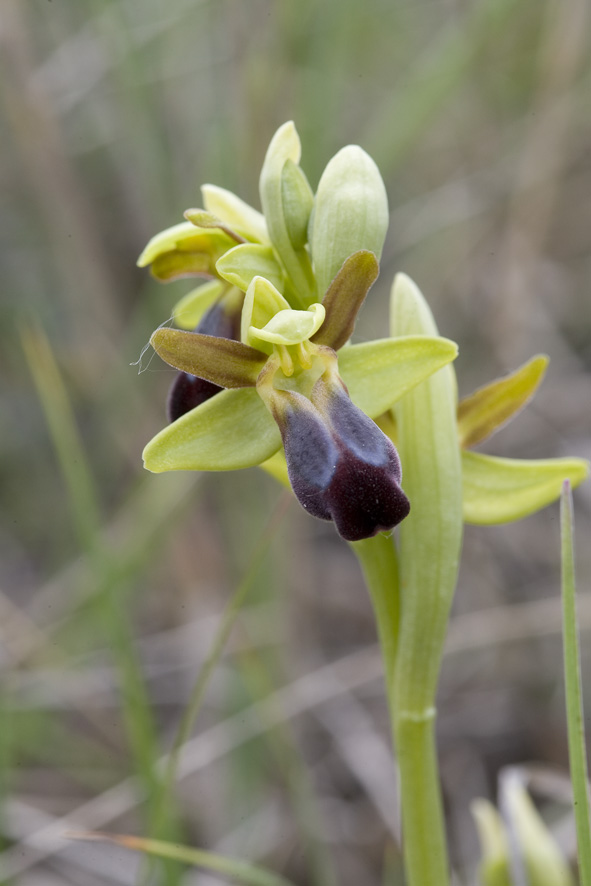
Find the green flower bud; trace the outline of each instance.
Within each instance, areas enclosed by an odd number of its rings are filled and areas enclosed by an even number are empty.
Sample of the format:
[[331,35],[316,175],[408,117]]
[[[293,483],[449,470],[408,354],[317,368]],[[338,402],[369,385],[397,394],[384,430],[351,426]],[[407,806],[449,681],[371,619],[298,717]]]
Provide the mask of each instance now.
[[369,250],[380,258],[388,226],[388,202],[384,184],[377,166],[365,151],[356,145],[350,145],[338,152],[327,165],[319,183],[309,227],[309,239],[319,295],[323,295],[346,259],[358,250]]

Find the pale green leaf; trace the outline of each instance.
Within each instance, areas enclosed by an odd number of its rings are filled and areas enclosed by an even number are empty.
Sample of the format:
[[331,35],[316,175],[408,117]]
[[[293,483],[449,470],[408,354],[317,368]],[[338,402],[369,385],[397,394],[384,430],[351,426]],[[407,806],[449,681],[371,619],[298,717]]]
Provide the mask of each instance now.
[[266,244],[270,242],[266,222],[263,214],[253,208],[232,192],[212,184],[203,184],[201,188],[205,208],[222,219],[238,233],[246,237],[246,239]]
[[488,437],[512,418],[530,401],[542,380],[549,361],[548,356],[538,355],[512,373],[476,390],[473,394],[462,400],[458,406],[458,432],[461,446],[466,448],[476,445]]
[[[461,467],[457,431],[454,366],[446,365],[417,385],[397,402],[394,409],[397,426],[398,446],[402,469],[402,487],[410,502],[410,514],[399,527],[401,617],[393,685],[395,734],[400,764],[402,815],[405,837],[405,863],[409,881],[415,884],[446,884],[449,868],[440,801],[435,791],[427,800],[412,789],[416,779],[437,779],[432,743],[432,720],[435,715],[435,697],[450,609],[456,585],[462,538]],[[405,276],[398,275],[392,287],[390,332],[393,336],[438,335],[437,326],[427,303],[416,285]]]
[[221,296],[228,287],[224,281],[216,279],[202,284],[185,295],[173,308],[173,318],[176,324],[182,329],[191,330],[197,326],[205,313]]
[[347,346],[339,351],[339,372],[348,388],[350,396],[354,403],[373,419],[387,410],[405,394],[457,357],[457,345],[448,339],[429,336],[411,335],[397,338],[384,339]]
[[370,156],[357,145],[349,145],[338,152],[328,163],[321,177],[316,194],[309,235],[313,264],[318,286],[318,294],[322,297],[347,258],[360,250],[368,250],[380,258],[389,222],[387,195],[379,170]]
[[218,274],[230,283],[245,292],[255,276],[261,276],[268,280],[278,289],[282,289],[284,278],[283,273],[270,246],[258,244],[241,244],[229,250],[219,258],[216,268]]
[[281,438],[278,428],[263,402],[255,389],[224,390],[165,428],[148,443],[143,452],[145,468],[156,473],[175,470],[192,470],[215,471],[240,469],[257,465],[271,457],[281,446]]
[[567,478],[575,488],[589,475],[589,466],[586,461],[576,458],[567,458],[540,460],[518,460],[502,458],[464,451],[462,455],[463,495],[464,518],[466,522],[476,524],[496,524],[520,519],[539,510],[559,498],[563,481]]

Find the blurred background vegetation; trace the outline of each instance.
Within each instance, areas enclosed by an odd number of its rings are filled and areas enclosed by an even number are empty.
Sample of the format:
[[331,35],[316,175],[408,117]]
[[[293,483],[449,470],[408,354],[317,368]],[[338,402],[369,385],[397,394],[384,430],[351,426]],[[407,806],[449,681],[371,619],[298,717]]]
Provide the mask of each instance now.
[[[304,885],[401,883],[394,777],[371,611],[355,561],[330,525],[311,520],[258,470],[226,475],[148,475],[141,469],[141,447],[164,423],[164,400],[173,372],[155,359],[141,375],[133,365],[150,334],[189,287],[185,280],[162,288],[134,264],[147,239],[199,203],[200,182],[224,185],[258,206],[258,174],[269,139],[279,124],[294,118],[303,143],[302,165],[314,187],[327,160],[344,144],[357,141],[375,158],[386,180],[392,215],[380,278],[358,325],[359,339],[383,335],[391,278],[400,269],[414,277],[430,301],[442,333],[459,341],[458,377],[461,395],[544,351],[553,358],[547,379],[533,405],[486,450],[515,457],[591,456],[591,223],[590,8],[585,0],[166,0],[4,0],[0,9],[1,264],[0,763],[0,882],[33,886],[134,884],[148,881],[131,852],[64,841],[68,828],[160,834],[269,865]],[[574,830],[565,805],[567,753],[561,667],[557,506],[512,526],[469,529],[440,696],[440,748],[450,840],[459,883],[474,883],[478,852],[468,804],[476,795],[494,798],[500,771],[520,764],[568,853],[574,850]],[[175,797],[159,829],[154,761],[167,751],[228,599],[250,574],[251,590],[183,757]],[[590,710],[591,500],[588,484],[576,493],[580,609],[588,706]],[[168,867],[150,874],[154,883],[214,884],[219,878]]]

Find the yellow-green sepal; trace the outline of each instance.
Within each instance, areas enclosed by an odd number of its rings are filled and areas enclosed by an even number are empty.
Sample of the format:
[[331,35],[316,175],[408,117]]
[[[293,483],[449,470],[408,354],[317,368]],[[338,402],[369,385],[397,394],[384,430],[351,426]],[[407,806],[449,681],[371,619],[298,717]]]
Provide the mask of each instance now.
[[149,442],[143,452],[144,464],[147,469],[155,473],[179,470],[219,471],[240,469],[257,465],[271,457],[281,446],[281,438],[277,425],[255,389],[224,390],[166,427]]
[[141,268],[151,264],[151,272],[154,277],[162,282],[186,276],[199,275],[217,276],[216,263],[223,253],[236,245],[236,241],[226,233],[218,228],[202,229],[197,228],[188,221],[174,226],[158,234],[150,240],[137,262]]
[[173,308],[173,318],[175,322],[181,329],[188,330],[194,329],[207,311],[221,296],[228,287],[224,281],[214,279],[200,285],[185,295]]
[[537,355],[512,373],[476,390],[473,394],[461,400],[458,406],[458,433],[461,447],[467,448],[478,444],[487,438],[524,408],[534,395],[544,376],[549,360],[546,355]]
[[417,335],[410,335],[345,346],[338,354],[339,373],[347,386],[352,401],[370,417],[375,418],[390,408],[408,392],[435,372],[455,359],[458,352],[456,343],[443,337]]
[[248,240],[266,244],[270,243],[266,222],[262,213],[256,210],[232,192],[218,186],[210,184],[204,184],[201,188],[204,205],[207,210],[225,221],[227,225]]
[[250,284],[255,276],[265,277],[278,289],[283,289],[284,275],[271,246],[259,244],[247,243],[238,245],[224,253],[217,262],[216,269],[218,274],[229,283],[246,292]]
[[579,485],[589,476],[589,462],[578,458],[562,458],[539,460],[508,459],[466,451],[462,453],[463,506],[464,520],[468,523],[484,525],[515,521],[536,512],[560,497],[563,481],[569,479],[573,488]]

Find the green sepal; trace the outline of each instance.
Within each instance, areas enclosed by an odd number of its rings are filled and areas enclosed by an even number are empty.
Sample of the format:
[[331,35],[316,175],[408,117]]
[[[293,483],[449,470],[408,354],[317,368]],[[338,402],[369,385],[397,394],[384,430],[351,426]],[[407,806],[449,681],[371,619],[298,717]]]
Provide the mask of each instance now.
[[185,295],[173,308],[173,318],[175,322],[181,329],[192,330],[196,327],[205,313],[221,296],[228,287],[225,281],[214,279],[200,285]]
[[149,442],[143,452],[144,464],[147,469],[155,473],[177,470],[194,470],[213,471],[232,470],[255,466],[271,457],[281,446],[281,435],[275,422],[255,389],[224,390],[166,427]]
[[246,292],[241,319],[241,341],[259,348],[269,355],[273,350],[272,344],[253,339],[251,333],[251,327],[258,329],[264,328],[271,319],[280,311],[289,310],[290,305],[273,284],[266,278],[259,276],[254,276]]
[[226,388],[238,388],[254,386],[267,358],[265,354],[240,342],[220,337],[162,327],[154,332],[149,343],[163,360],[173,367]]
[[195,227],[207,229],[218,229],[222,231],[238,243],[243,243],[247,241],[243,237],[215,214],[207,210],[196,208],[190,208],[183,213],[185,218],[192,223]]
[[289,160],[296,164],[299,162],[301,150],[300,141],[293,122],[289,121],[279,128],[271,140],[262,169],[260,179],[260,193],[262,205],[272,243],[291,282],[290,289],[294,308],[305,308],[316,300],[316,285],[309,256],[305,248],[295,249],[291,241],[286,221],[282,190],[282,176],[285,163]]
[[248,240],[268,244],[270,240],[265,219],[262,213],[256,210],[232,192],[218,186],[204,183],[201,187],[204,205],[206,209],[223,220],[235,231],[243,236]]
[[575,488],[589,476],[589,463],[580,458],[567,458],[540,460],[514,460],[465,451],[462,454],[463,500],[464,520],[468,523],[486,525],[515,521],[536,512],[560,497],[563,481],[568,479]]
[[190,222],[184,222],[162,232],[151,239],[140,256],[137,263],[141,268],[151,264],[151,273],[157,280],[166,281],[186,276],[205,274],[213,277],[217,276],[215,265],[223,253],[235,246],[235,240],[219,229],[198,229]]
[[388,226],[389,219],[387,197],[384,184],[376,164],[363,149],[355,145],[349,145],[338,152],[328,163],[319,182],[310,223],[309,238],[314,269],[320,294],[324,293],[347,258],[358,250],[368,250],[380,258]]
[[458,406],[458,433],[461,447],[467,448],[476,445],[486,439],[523,409],[535,393],[544,376],[549,360],[546,355],[537,355],[512,373],[476,390],[473,394],[461,400]]
[[296,164],[292,160],[288,159],[283,166],[281,182],[281,191],[283,208],[288,235],[293,247],[297,250],[302,248],[306,245],[308,224],[314,201],[314,195],[303,170]]
[[348,257],[334,278],[324,296],[322,303],[326,310],[326,317],[322,326],[312,339],[315,343],[329,346],[338,351],[349,339],[352,335],[357,315],[369,290],[377,278],[379,271],[379,265],[375,255],[367,250],[361,250]]
[[455,343],[445,338],[419,335],[411,335],[362,343],[348,346],[339,351],[338,360],[339,372],[348,389],[352,401],[370,417],[375,418],[388,409],[408,392],[435,372],[455,359],[458,351]]
[[283,289],[284,275],[271,246],[247,243],[236,246],[226,252],[218,261],[216,267],[218,274],[227,281],[245,292],[255,276],[263,277],[270,281],[277,289]]

